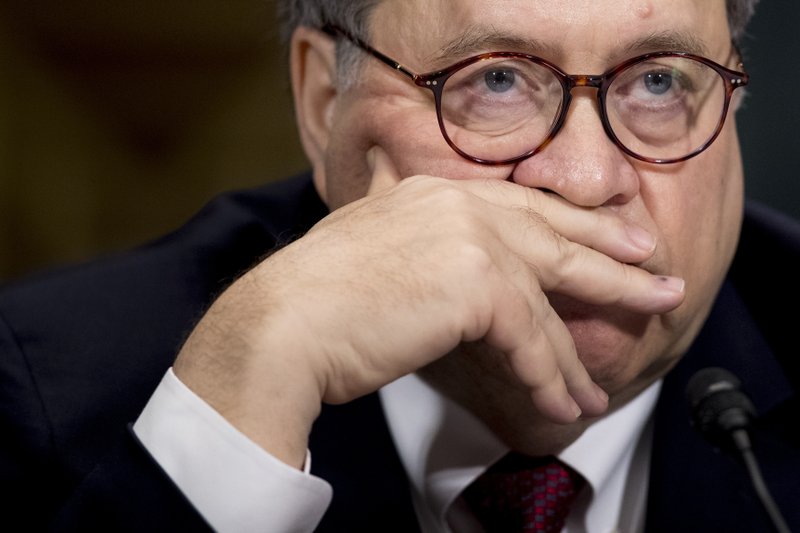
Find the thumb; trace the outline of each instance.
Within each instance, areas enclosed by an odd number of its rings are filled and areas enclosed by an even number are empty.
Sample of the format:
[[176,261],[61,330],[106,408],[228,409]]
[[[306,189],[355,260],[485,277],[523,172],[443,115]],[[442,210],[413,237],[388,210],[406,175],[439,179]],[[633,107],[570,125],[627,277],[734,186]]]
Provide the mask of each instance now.
[[371,195],[393,186],[400,182],[402,179],[397,169],[389,156],[381,147],[376,145],[369,150],[366,155],[367,162],[371,172],[371,180],[368,188],[367,195]]

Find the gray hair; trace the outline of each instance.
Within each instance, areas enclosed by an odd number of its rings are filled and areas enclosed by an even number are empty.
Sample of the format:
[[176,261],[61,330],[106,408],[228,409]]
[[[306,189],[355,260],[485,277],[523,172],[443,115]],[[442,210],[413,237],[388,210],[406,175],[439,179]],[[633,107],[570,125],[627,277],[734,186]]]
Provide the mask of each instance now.
[[[332,24],[338,26],[363,39],[369,40],[369,17],[373,9],[381,0],[347,0],[343,1],[329,0],[278,0],[277,4],[281,35],[284,41],[288,42],[294,30],[301,25],[314,28],[321,28],[327,24]],[[342,75],[354,71],[361,56],[359,49],[349,41],[341,39],[337,45],[337,71],[339,75],[339,84],[346,83]]]
[[[278,0],[278,12],[283,39],[287,42],[295,28],[302,26],[320,28],[326,24],[334,24],[369,42],[369,17],[373,8],[382,0]],[[755,10],[758,0],[726,0],[728,22],[733,41],[738,44],[744,36],[746,27]],[[350,72],[360,57],[357,49],[347,41],[340,41],[337,47],[337,60],[340,73]]]
[[755,11],[756,5],[759,0],[726,0],[727,8],[728,23],[733,41],[738,45],[741,41],[745,34],[746,27]]

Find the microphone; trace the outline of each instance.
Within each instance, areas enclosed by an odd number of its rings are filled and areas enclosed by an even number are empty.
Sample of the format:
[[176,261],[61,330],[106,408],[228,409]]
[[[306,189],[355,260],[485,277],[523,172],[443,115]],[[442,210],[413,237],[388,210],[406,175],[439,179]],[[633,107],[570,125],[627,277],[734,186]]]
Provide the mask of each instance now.
[[686,397],[690,405],[694,425],[704,437],[717,447],[732,451],[732,446],[740,451],[744,448],[750,449],[749,439],[746,431],[750,423],[755,417],[755,409],[751,401],[740,389],[741,384],[738,378],[724,368],[710,367],[699,371],[689,380],[686,390]]
[[717,367],[709,367],[699,371],[689,380],[686,390],[686,397],[691,409],[693,425],[705,438],[718,448],[739,453],[747,469],[756,492],[778,533],[791,533],[787,525],[769,492],[752,449],[750,438],[747,431],[751,422],[756,416],[752,402],[740,388],[741,383],[737,377],[725,369]]

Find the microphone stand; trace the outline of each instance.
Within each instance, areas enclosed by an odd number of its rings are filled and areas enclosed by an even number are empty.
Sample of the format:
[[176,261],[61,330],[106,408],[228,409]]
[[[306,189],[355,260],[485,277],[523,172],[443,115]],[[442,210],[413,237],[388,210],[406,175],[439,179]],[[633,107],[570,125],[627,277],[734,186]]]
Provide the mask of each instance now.
[[778,507],[769,491],[754,453],[747,429],[755,415],[755,409],[751,401],[740,389],[740,382],[737,377],[723,368],[711,367],[698,371],[690,380],[686,390],[686,395],[691,407],[693,424],[707,440],[716,446],[731,451],[731,444],[740,455],[749,475],[756,493],[774,527],[778,533],[791,533]]
[[756,493],[758,497],[765,509],[778,533],[791,533],[777,505],[772,497],[764,480],[757,460],[753,452],[749,435],[745,429],[742,428],[733,430],[731,434],[732,440],[736,448],[740,453],[749,475]]

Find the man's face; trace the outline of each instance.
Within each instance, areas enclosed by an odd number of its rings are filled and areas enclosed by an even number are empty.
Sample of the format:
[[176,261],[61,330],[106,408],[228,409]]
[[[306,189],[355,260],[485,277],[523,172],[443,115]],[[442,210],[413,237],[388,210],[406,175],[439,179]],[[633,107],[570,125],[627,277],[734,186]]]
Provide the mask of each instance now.
[[[332,117],[333,133],[325,150],[325,164],[314,169],[318,179],[324,180],[326,201],[333,209],[388,184],[372,183],[365,153],[376,144],[386,151],[403,177],[423,173],[453,179],[492,178],[543,189],[576,206],[609,210],[626,221],[644,227],[658,240],[655,255],[640,266],[654,273],[685,278],[687,298],[679,308],[662,316],[640,315],[612,307],[593,307],[553,293],[548,297],[570,330],[581,359],[596,382],[611,394],[613,407],[625,401],[666,372],[687,347],[703,322],[735,249],[741,216],[742,173],[733,117],[729,116],[721,135],[707,151],[683,163],[664,165],[646,164],[624,155],[604,133],[599,116],[595,89],[574,89],[571,108],[562,131],[542,152],[514,166],[486,167],[464,160],[448,147],[438,129],[432,95],[369,57],[362,63],[359,82],[337,96]],[[630,57],[664,48],[671,40],[703,49],[690,50],[727,66],[734,66],[724,0],[665,0],[658,2],[647,0],[384,0],[372,14],[370,39],[373,46],[418,73],[440,69],[470,55],[509,48],[543,57],[569,73],[598,74]],[[477,343],[464,346],[422,372],[431,382],[481,416],[504,438],[517,447],[540,434],[520,429],[543,425],[528,409],[527,393],[513,386],[514,378],[484,345]],[[470,49],[455,57],[439,57],[469,32]],[[580,429],[562,429],[567,443]]]

